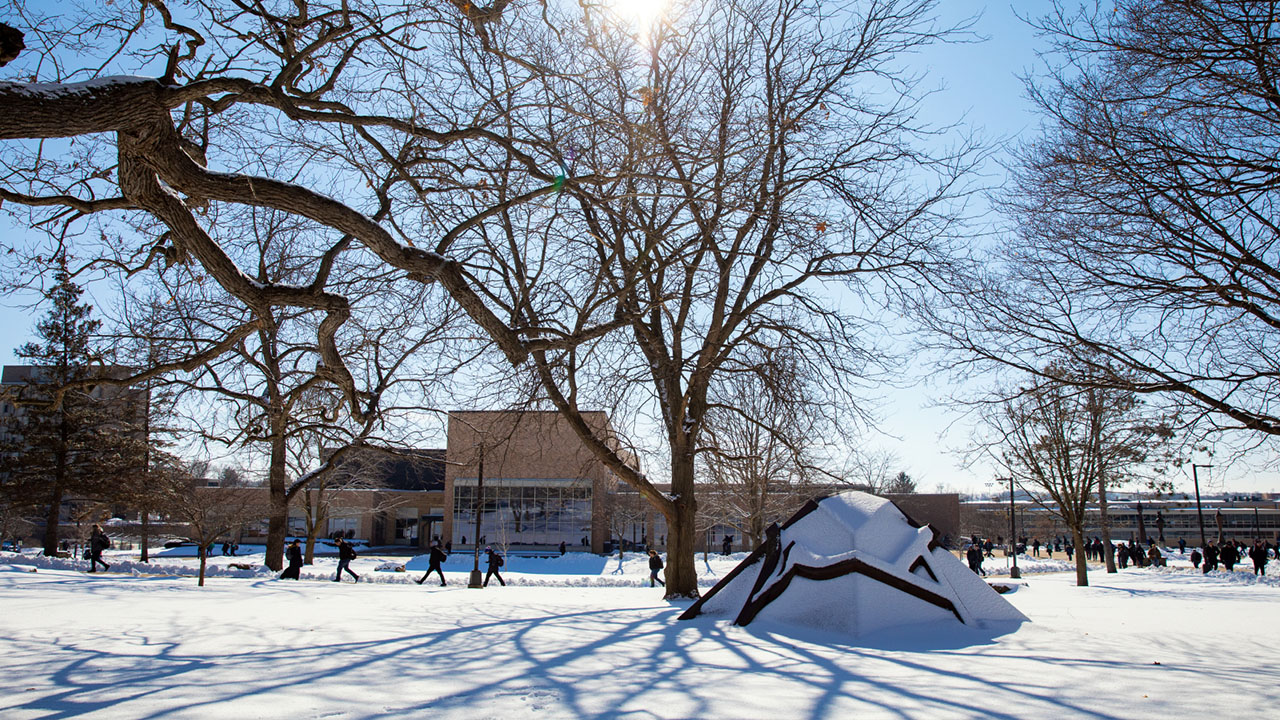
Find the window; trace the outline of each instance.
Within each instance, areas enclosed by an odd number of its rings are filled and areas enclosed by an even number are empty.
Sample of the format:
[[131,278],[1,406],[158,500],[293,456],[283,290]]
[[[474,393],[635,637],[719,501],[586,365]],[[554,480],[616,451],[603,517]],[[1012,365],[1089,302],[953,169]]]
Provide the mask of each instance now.
[[[591,523],[591,494],[589,488],[576,486],[576,481],[522,481],[485,487],[481,523],[481,535],[487,542],[521,545],[558,545],[561,541],[576,545]],[[453,542],[461,542],[462,537],[473,537],[475,530],[476,487],[457,483],[454,488],[454,509]]]

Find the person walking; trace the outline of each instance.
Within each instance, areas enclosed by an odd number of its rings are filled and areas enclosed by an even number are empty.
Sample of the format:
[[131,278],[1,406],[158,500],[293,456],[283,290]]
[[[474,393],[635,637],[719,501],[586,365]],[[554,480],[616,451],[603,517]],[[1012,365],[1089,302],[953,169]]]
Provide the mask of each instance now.
[[971,570],[976,574],[985,576],[986,574],[982,567],[984,556],[980,543],[972,543],[966,552],[966,559]]
[[1198,548],[1193,548],[1193,549],[1190,555],[1190,559],[1193,564],[1193,568],[1200,569],[1201,562],[1203,558],[1202,554]]
[[300,570],[303,564],[303,556],[298,540],[294,539],[286,549],[286,557],[288,564],[286,568],[280,575],[280,579],[289,579],[300,580]]
[[1202,572],[1206,574],[1217,569],[1219,553],[1218,548],[1215,546],[1214,541],[1210,540],[1204,550],[1204,560]]
[[340,582],[344,570],[354,578],[355,582],[359,582],[360,576],[350,569],[349,565],[351,561],[357,558],[357,554],[352,545],[341,538],[336,540],[339,553],[337,572],[333,582]]
[[505,582],[502,577],[499,570],[504,565],[504,560],[502,556],[487,546],[485,550],[487,557],[487,572],[483,584],[486,588],[491,577],[496,578],[501,585],[505,587]]
[[1255,575],[1260,576],[1265,576],[1265,567],[1268,561],[1268,550],[1266,545],[1260,540],[1256,540],[1249,552],[1250,559],[1253,561]]
[[567,552],[567,546],[566,542],[562,540],[559,544],[559,548],[558,546],[560,556],[564,556]]
[[1234,541],[1229,541],[1224,543],[1219,553],[1219,559],[1229,573],[1234,571],[1234,564],[1240,560],[1239,554]]
[[658,577],[658,573],[665,567],[656,550],[650,549],[648,552],[649,557],[648,559],[650,571],[650,577],[651,589],[656,584],[665,587],[665,582]]
[[722,545],[722,555],[727,556],[731,554],[732,542],[732,536],[727,535],[723,538]]
[[446,586],[446,582],[442,570],[442,563],[448,557],[441,548],[438,541],[432,541],[429,554],[429,566],[425,574],[415,582],[420,585],[434,572],[440,577],[442,587]]
[[89,540],[89,553],[91,562],[91,566],[88,572],[94,573],[98,564],[102,565],[104,571],[109,570],[110,565],[103,561],[102,556],[103,551],[111,547],[111,542],[109,538],[98,524],[94,524],[91,533]]

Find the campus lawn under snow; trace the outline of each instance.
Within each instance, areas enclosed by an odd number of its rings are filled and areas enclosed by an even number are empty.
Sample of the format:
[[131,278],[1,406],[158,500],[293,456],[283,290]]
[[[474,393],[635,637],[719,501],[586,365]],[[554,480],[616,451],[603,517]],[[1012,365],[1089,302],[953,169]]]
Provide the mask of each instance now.
[[[1280,690],[1270,676],[1280,660],[1280,631],[1273,630],[1280,585],[1242,573],[1203,576],[1183,569],[1092,573],[1090,588],[1074,588],[1071,573],[1034,574],[1008,599],[1032,620],[1013,631],[930,625],[855,639],[758,624],[733,628],[721,619],[675,619],[687,603],[664,603],[660,592],[640,585],[644,569],[577,555],[528,564],[526,570],[559,562],[567,572],[523,571],[513,558],[508,587],[464,588],[469,562],[455,556],[447,569],[451,587],[408,584],[409,573],[377,572],[372,567],[388,560],[361,556],[356,571],[375,581],[331,583],[332,563],[310,570],[315,579],[292,583],[266,575],[212,578],[203,590],[189,576],[88,573],[45,567],[31,572],[38,560],[0,554],[0,718],[93,717],[844,718],[875,717],[1267,717],[1280,705]],[[586,578],[615,579],[621,587],[592,587]],[[187,573],[190,559],[167,559],[171,567]],[[717,576],[733,562],[712,558]]]

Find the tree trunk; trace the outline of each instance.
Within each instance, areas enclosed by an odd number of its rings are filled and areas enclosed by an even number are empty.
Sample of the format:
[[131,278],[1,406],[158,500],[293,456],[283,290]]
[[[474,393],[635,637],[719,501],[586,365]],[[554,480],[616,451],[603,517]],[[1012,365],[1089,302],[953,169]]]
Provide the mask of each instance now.
[[55,448],[54,461],[54,474],[50,505],[46,517],[44,536],[44,556],[56,556],[57,550],[61,504],[67,479],[68,467],[67,447],[70,433],[64,411],[59,416],[59,445]]
[[43,554],[47,556],[53,556],[57,554],[58,536],[58,528],[63,494],[61,484],[55,481],[50,500],[50,505],[46,516],[45,529],[43,543],[44,547]]
[[274,432],[271,443],[271,456],[268,476],[270,500],[267,541],[264,562],[268,568],[277,572],[283,569],[283,561],[288,512],[288,500],[286,496],[286,444],[283,432]]
[[140,533],[140,541],[141,547],[140,562],[149,563],[149,552],[148,550],[150,530],[149,515],[149,510],[144,507],[141,512]]
[[1077,586],[1082,587],[1089,585],[1087,573],[1087,563],[1086,554],[1084,546],[1084,535],[1082,526],[1074,526],[1071,528],[1072,534],[1072,543],[1074,547],[1077,582]]
[[200,588],[204,586],[207,561],[207,545],[204,543],[203,536],[201,536],[201,544],[198,551],[200,564],[199,563],[198,585]]
[[694,599],[699,596],[695,563],[695,521],[697,502],[694,493],[694,466],[691,455],[675,450],[672,461],[672,493],[675,497],[673,515],[667,517],[668,527],[668,559],[666,569],[666,599]]
[[311,502],[311,490],[307,489],[305,499],[307,504],[308,524],[308,535],[306,539],[306,548],[304,560],[305,565],[314,565],[314,555],[315,543],[321,527],[327,520],[327,512],[325,512],[323,498],[317,495],[314,507]]
[[[151,393],[151,384],[149,380],[146,385],[147,399],[147,406],[144,410],[143,417],[143,437],[145,442],[143,464],[143,475],[147,486],[142,490],[143,497],[152,490],[150,468],[152,442],[151,433],[151,407],[150,403]],[[141,510],[140,535],[141,552],[140,561],[144,563],[149,563],[148,543],[149,539],[149,512],[145,501]],[[154,358],[149,359],[154,365]]]
[[1114,548],[1112,544],[1110,531],[1104,478],[1099,478],[1099,485],[1098,492],[1099,502],[1100,524],[1104,548],[1104,558],[1107,573],[1117,573]]

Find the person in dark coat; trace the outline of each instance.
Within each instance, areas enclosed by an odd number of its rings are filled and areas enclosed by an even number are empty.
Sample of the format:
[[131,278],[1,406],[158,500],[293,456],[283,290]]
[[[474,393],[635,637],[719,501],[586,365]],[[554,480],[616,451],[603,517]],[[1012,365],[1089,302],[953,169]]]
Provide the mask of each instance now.
[[722,545],[722,553],[725,557],[731,554],[732,542],[732,537],[727,535],[723,538]]
[[89,572],[94,573],[98,564],[102,564],[104,571],[109,570],[110,566],[102,558],[102,553],[107,549],[111,547],[111,542],[99,524],[94,524],[91,533],[89,540],[89,546],[91,565]]
[[504,562],[503,557],[494,551],[490,547],[486,547],[485,550],[487,557],[487,572],[483,584],[486,588],[491,577],[495,577],[502,586],[505,586],[505,582],[500,574],[499,568],[503,566]]
[[559,544],[559,555],[564,556],[567,552],[567,546],[566,542],[562,540]]
[[1219,554],[1219,559],[1229,573],[1234,570],[1234,564],[1240,560],[1239,554],[1235,546],[1234,542],[1224,542]]
[[350,569],[349,564],[352,560],[356,559],[357,554],[351,544],[340,538],[338,538],[337,543],[339,553],[337,573],[333,581],[340,582],[344,570],[354,578],[355,582],[359,582],[360,576]]
[[288,564],[286,568],[280,575],[280,579],[289,579],[300,580],[300,570],[303,564],[303,555],[297,539],[294,539],[286,549],[286,557]]
[[1203,573],[1207,574],[1209,572],[1216,570],[1218,561],[1218,550],[1213,541],[1209,541],[1204,550],[1204,563],[1202,569]]
[[966,553],[966,560],[971,570],[976,574],[985,575],[985,571],[981,568],[984,555],[979,542],[971,543]]
[[425,574],[415,582],[420,585],[434,572],[440,577],[442,587],[446,586],[446,582],[442,570],[442,564],[447,557],[445,553],[440,547],[438,541],[432,541],[429,554],[429,566]]
[[665,583],[662,579],[658,577],[659,572],[664,568],[663,562],[655,550],[651,549],[647,552],[649,556],[648,563],[649,561],[651,589],[656,584],[665,587]]
[[1199,569],[1203,558],[1202,554],[1198,548],[1194,548],[1190,554],[1190,558],[1192,562],[1195,569]]
[[1249,552],[1250,559],[1253,561],[1255,575],[1261,576],[1265,576],[1265,567],[1268,561],[1268,550],[1266,545],[1260,540],[1256,540]]

